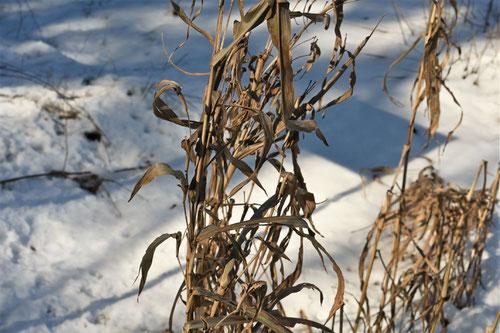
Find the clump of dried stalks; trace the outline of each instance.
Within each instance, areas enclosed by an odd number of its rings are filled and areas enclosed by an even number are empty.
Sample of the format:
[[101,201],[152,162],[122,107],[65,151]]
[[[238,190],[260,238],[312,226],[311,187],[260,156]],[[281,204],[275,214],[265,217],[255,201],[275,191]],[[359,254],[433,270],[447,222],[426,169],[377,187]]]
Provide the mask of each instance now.
[[[179,180],[182,191],[186,222],[186,231],[160,235],[148,248],[142,260],[139,294],[143,289],[156,247],[169,238],[176,238],[178,252],[182,241],[186,247],[186,263],[180,265],[185,279],[177,292],[170,319],[171,330],[175,306],[182,298],[185,305],[185,331],[197,329],[238,332],[260,330],[264,332],[290,332],[290,328],[300,324],[332,332],[326,325],[343,303],[344,281],[341,271],[330,254],[316,239],[311,217],[316,205],[313,194],[309,192],[298,162],[300,132],[313,132],[326,144],[325,139],[314,119],[315,114],[339,103],[351,96],[355,81],[354,60],[368,40],[369,36],[352,53],[348,51],[340,31],[343,15],[343,1],[333,1],[316,13],[310,11],[315,1],[297,1],[304,11],[290,10],[287,0],[262,0],[245,13],[242,1],[230,1],[229,5],[220,0],[215,33],[206,32],[194,22],[203,11],[203,2],[193,1],[189,15],[175,2],[171,1],[175,14],[188,25],[188,35],[193,29],[204,36],[213,47],[207,84],[205,89],[201,119],[196,121],[190,119],[186,102],[177,81],[164,80],[158,84],[153,103],[154,114],[161,119],[189,129],[191,135],[180,143],[186,154],[185,170],[175,170],[163,163],[153,165],[138,182],[131,197],[144,185],[161,175],[173,175]],[[286,316],[281,300],[306,288],[321,291],[311,283],[297,283],[303,266],[304,240],[315,248],[325,268],[328,260],[338,279],[337,293],[327,318],[322,324],[302,317]],[[296,94],[293,78],[308,72],[322,53],[314,39],[311,45],[310,58],[295,72],[292,67],[291,49],[299,43],[305,31],[314,23],[323,23],[328,30],[332,19],[335,39],[333,50],[323,77],[312,80],[303,93]],[[264,189],[258,177],[260,171],[267,162],[277,170],[276,189],[262,205],[251,204],[251,197],[256,187]],[[249,54],[248,48],[252,30],[263,24],[267,25],[269,37],[261,53]],[[169,89],[174,90],[184,106],[187,119],[182,119],[160,96]],[[350,88],[338,97],[324,102],[327,93],[343,75],[349,73]],[[283,260],[291,260],[287,248],[293,237],[297,237],[299,245],[293,270],[289,271]],[[300,30],[292,34],[291,21],[301,16],[306,22]],[[234,18],[233,9],[238,6],[239,19],[234,22],[231,42],[225,43],[230,34],[229,24]],[[234,185],[231,181],[238,171],[245,179]],[[291,158],[293,169],[288,171],[283,163]],[[242,203],[236,200],[244,188],[246,194]],[[235,216],[236,207],[242,208],[242,216]],[[174,65],[171,54],[168,61],[185,73],[189,72]]]
[[[433,332],[439,323],[444,331],[447,323],[443,310],[444,303],[449,302],[458,308],[474,305],[476,285],[481,281],[481,259],[487,236],[493,221],[493,214],[497,196],[500,174],[500,168],[490,188],[486,188],[486,162],[483,162],[470,189],[466,190],[455,188],[451,185],[445,186],[440,178],[430,166],[421,171],[417,180],[409,186],[406,192],[385,203],[367,238],[367,242],[360,258],[359,271],[363,287],[368,285],[372,267],[376,261],[383,267],[385,273],[380,285],[381,297],[377,312],[373,314],[366,298],[362,302],[363,307],[356,321],[358,326],[362,319],[365,327],[369,332],[395,331],[414,331],[420,327],[422,332]],[[484,170],[484,184],[482,190],[475,189],[482,170]],[[391,237],[392,243],[390,252],[381,250],[390,246],[387,242]],[[404,195],[404,206],[401,200]]]
[[[410,48],[390,65],[388,72],[417,46],[424,39],[423,52],[412,92],[412,109],[407,142],[403,147],[402,155],[391,187],[387,192],[382,208],[369,233],[359,263],[359,272],[361,284],[361,294],[358,311],[353,328],[354,333],[362,326],[368,332],[411,331],[434,332],[440,322],[442,330],[446,331],[447,322],[443,310],[444,303],[449,302],[459,308],[474,305],[475,289],[481,278],[481,258],[488,232],[493,222],[493,212],[498,192],[500,167],[490,188],[486,188],[486,162],[482,163],[470,190],[460,190],[450,185],[446,186],[430,166],[421,171],[417,180],[407,188],[407,176],[417,111],[425,99],[429,119],[426,148],[432,138],[436,139],[441,109],[440,94],[443,87],[449,92],[460,109],[460,105],[445,83],[451,49],[456,46],[451,42],[451,36],[457,21],[458,9],[456,1],[429,1],[429,15],[426,30],[420,34]],[[378,307],[369,302],[369,286],[373,285],[372,272],[376,262],[380,264],[384,274],[381,282]],[[483,189],[476,191],[476,184],[483,168],[485,177]],[[383,83],[383,88],[394,103],[400,104],[389,95],[386,84],[387,73]],[[448,134],[447,144],[461,121],[461,116],[459,122]],[[402,179],[399,195],[395,193],[400,175]],[[452,19],[445,14],[451,10]],[[390,251],[383,251],[390,246]]]

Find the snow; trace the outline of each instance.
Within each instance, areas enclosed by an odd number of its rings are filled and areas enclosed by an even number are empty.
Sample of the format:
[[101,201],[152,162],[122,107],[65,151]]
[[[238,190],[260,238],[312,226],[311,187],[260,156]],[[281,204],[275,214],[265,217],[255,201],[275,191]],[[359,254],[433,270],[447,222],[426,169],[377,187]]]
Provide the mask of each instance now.
[[[181,84],[189,105],[192,118],[196,118],[204,88],[204,78],[189,78],[167,65],[161,42],[164,33],[169,53],[185,38],[185,26],[172,14],[167,1],[111,0],[87,1],[51,0],[7,1],[0,4],[0,79],[0,180],[64,169],[69,172],[90,171],[107,179],[95,195],[81,188],[76,181],[54,177],[33,178],[5,184],[0,191],[0,332],[159,332],[166,328],[172,300],[182,279],[174,256],[175,244],[167,241],[158,248],[145,290],[137,303],[137,283],[133,284],[142,255],[151,241],[160,234],[184,229],[181,195],[174,179],[164,177],[143,188],[131,203],[127,203],[130,191],[144,171],[112,172],[153,162],[166,162],[181,169],[185,159],[179,141],[187,133],[154,117],[150,107],[155,85],[162,79],[176,80]],[[383,75],[390,64],[415,38],[404,24],[404,39],[390,1],[366,0],[347,4],[343,29],[351,51],[367,35],[382,16],[386,15],[380,27],[356,61],[357,81],[353,98],[326,112],[326,119],[317,121],[331,146],[326,148],[314,135],[305,137],[300,158],[308,186],[320,203],[314,216],[315,225],[324,236],[321,240],[342,268],[347,281],[346,312],[352,315],[359,289],[357,265],[367,230],[377,214],[392,176],[381,177],[383,183],[369,182],[364,189],[358,172],[363,168],[384,165],[396,167],[405,140],[409,115],[409,94],[418,64],[418,52],[394,68],[389,81],[389,91],[407,107],[399,109],[386,98],[381,87]],[[490,181],[499,159],[500,100],[498,40],[488,42],[483,34],[469,41],[465,24],[459,35],[464,60],[455,64],[447,82],[465,110],[463,122],[446,148],[432,144],[425,154],[445,180],[464,187],[471,184],[481,160],[489,161]],[[483,287],[477,289],[477,307],[460,310],[449,308],[450,332],[483,332],[493,321],[500,304],[500,231],[497,218],[484,253]],[[315,291],[305,292],[299,302],[290,302],[290,315],[305,307],[319,320],[326,317],[336,285],[334,274],[325,275],[313,250],[309,247],[303,280],[314,282],[325,292],[325,304],[321,308]],[[193,32],[190,41],[174,58],[178,65],[192,72],[206,72],[210,51],[205,40]],[[438,140],[442,143],[458,121],[461,111],[444,92]],[[399,5],[415,32],[424,22],[420,1],[400,1]],[[423,146],[427,117],[421,113],[417,120],[416,148]],[[276,183],[275,172],[266,169],[259,178],[270,190]],[[411,178],[428,162],[416,158],[410,165]],[[215,6],[210,2],[205,9],[212,15],[201,24],[206,27],[213,27]],[[90,141],[84,134],[96,131],[96,124],[104,134],[100,141]],[[176,311],[176,327],[179,331],[183,324],[182,311]],[[475,1],[475,10],[481,14],[488,1]],[[318,37],[328,42],[333,37],[318,29]],[[73,119],[60,119],[60,115],[77,117]],[[308,45],[304,44],[301,50],[307,55]],[[322,44],[322,51],[327,52],[328,45]],[[169,103],[178,103],[172,95]]]

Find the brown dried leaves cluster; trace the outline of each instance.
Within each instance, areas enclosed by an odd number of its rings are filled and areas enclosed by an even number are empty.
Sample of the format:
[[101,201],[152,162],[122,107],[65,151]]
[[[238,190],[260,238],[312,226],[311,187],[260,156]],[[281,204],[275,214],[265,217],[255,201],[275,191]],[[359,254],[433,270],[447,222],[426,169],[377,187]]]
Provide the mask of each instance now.
[[[368,235],[366,244],[360,259],[359,268],[362,287],[370,283],[370,273],[374,262],[378,262],[386,272],[379,286],[381,296],[378,307],[374,303],[370,306],[366,296],[361,301],[362,308],[356,322],[356,330],[363,322],[366,332],[387,332],[412,331],[433,332],[436,328],[445,329],[447,323],[444,314],[443,306],[447,301],[460,309],[474,304],[476,287],[481,280],[481,259],[487,235],[493,223],[493,213],[497,198],[500,175],[499,168],[490,188],[486,188],[486,162],[482,163],[472,187],[467,190],[458,189],[450,185],[446,186],[431,167],[422,170],[417,180],[408,187],[403,202],[400,197],[393,199],[389,198]],[[484,184],[482,190],[475,190],[481,171],[484,171]],[[389,247],[392,238],[391,253],[382,250]]]

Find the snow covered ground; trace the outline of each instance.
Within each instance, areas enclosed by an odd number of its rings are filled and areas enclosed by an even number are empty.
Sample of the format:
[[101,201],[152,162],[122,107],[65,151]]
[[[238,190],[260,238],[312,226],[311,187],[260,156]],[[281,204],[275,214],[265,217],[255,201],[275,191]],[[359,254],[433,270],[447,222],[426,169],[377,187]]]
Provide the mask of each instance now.
[[[61,0],[3,0],[0,6],[0,180],[61,170],[68,172],[91,172],[67,179],[59,177],[37,177],[8,183],[0,187],[0,332],[160,332],[166,327],[171,303],[181,279],[173,254],[174,243],[164,243],[157,251],[145,290],[137,304],[137,284],[133,285],[141,258],[148,244],[161,233],[182,230],[184,225],[179,192],[174,190],[175,181],[166,176],[145,187],[131,203],[127,203],[131,189],[142,174],[141,170],[122,170],[154,162],[167,162],[174,166],[183,166],[183,155],[180,145],[181,130],[154,117],[150,106],[155,85],[163,78],[180,82],[194,115],[199,107],[204,87],[203,79],[187,77],[166,64],[160,35],[164,33],[170,50],[183,40],[186,27],[172,14],[168,1],[98,0],[79,1]],[[360,168],[384,165],[395,167],[405,141],[409,114],[409,96],[419,58],[415,53],[395,68],[388,86],[394,96],[405,104],[406,108],[398,108],[385,97],[380,86],[387,66],[416,38],[404,22],[402,34],[391,0],[363,0],[346,5],[344,32],[352,51],[385,13],[384,21],[357,60],[357,83],[353,97],[330,111],[320,125],[331,147],[325,147],[313,136],[305,138],[301,157],[308,187],[315,193],[317,201],[325,201],[315,213],[315,223],[325,237],[322,241],[334,256],[343,270],[347,281],[347,312],[355,302],[350,294],[359,295],[357,265],[367,229],[376,216],[392,176],[382,177],[384,184],[369,183],[364,197],[359,174]],[[463,24],[463,34],[458,34],[463,60],[455,64],[447,82],[464,108],[464,120],[445,152],[439,156],[436,144],[425,153],[445,180],[460,186],[469,186],[482,159],[489,161],[491,180],[499,159],[500,62],[498,40],[489,41],[479,33],[472,42],[466,35],[467,26]],[[477,307],[458,311],[450,308],[451,332],[481,332],[492,323],[500,304],[500,226],[493,227],[484,255],[483,287],[477,289]],[[176,53],[177,64],[194,72],[207,71],[207,45],[194,33],[188,46]],[[312,252],[302,279],[317,283],[330,298],[337,281],[331,276],[320,274],[320,265]],[[444,97],[439,137],[442,142],[459,118],[459,110],[449,97]],[[399,1],[399,5],[414,31],[421,29],[423,22],[422,4],[418,1]],[[291,307],[290,313],[305,308],[320,318],[326,317],[330,301],[322,309],[311,291]],[[416,145],[423,145],[427,119],[422,115],[418,118]],[[475,20],[480,23],[488,1],[472,1]],[[428,162],[417,158],[410,166],[413,176]],[[273,174],[260,176],[263,183],[274,182]],[[179,310],[175,327],[179,330],[184,322]],[[206,12],[213,15],[215,2],[210,2]],[[105,180],[96,184],[93,174]],[[468,74],[464,71],[469,55]]]

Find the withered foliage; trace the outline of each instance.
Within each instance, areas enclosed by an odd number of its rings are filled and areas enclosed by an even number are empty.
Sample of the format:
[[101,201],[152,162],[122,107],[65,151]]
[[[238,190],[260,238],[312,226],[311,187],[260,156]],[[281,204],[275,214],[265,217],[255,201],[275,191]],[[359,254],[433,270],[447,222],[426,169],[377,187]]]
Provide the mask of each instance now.
[[[398,105],[403,105],[390,95],[387,86],[387,77],[393,67],[406,57],[423,41],[424,45],[420,60],[417,77],[415,79],[411,95],[413,113],[411,123],[413,127],[416,111],[424,100],[426,101],[426,110],[429,115],[429,125],[426,131],[427,138],[427,142],[424,149],[427,147],[431,139],[438,141],[436,134],[439,127],[439,122],[441,111],[440,95],[443,88],[451,95],[457,105],[461,108],[459,103],[451,90],[447,87],[445,82],[447,74],[449,70],[449,64],[452,50],[455,48],[460,52],[460,48],[452,41],[452,35],[458,19],[458,5],[456,0],[435,0],[427,2],[429,14],[425,31],[421,32],[410,47],[390,65],[383,79],[383,89],[391,101]],[[448,134],[446,144],[450,141],[454,132],[461,122],[463,114],[461,109],[460,121]],[[411,140],[411,132],[408,139]],[[409,156],[409,150],[406,155]]]
[[[400,104],[389,95],[386,84],[387,74],[423,40],[424,45],[417,76],[415,80],[411,96],[412,101],[407,143],[403,147],[399,165],[394,171],[395,175],[391,188],[388,190],[379,214],[370,231],[359,261],[359,273],[361,285],[361,295],[357,314],[353,328],[354,333],[362,328],[369,332],[433,332],[437,329],[445,332],[447,323],[443,307],[448,302],[459,308],[474,305],[476,285],[481,281],[481,259],[488,232],[493,222],[493,212],[497,199],[500,174],[500,167],[490,188],[486,188],[486,171],[487,161],[483,161],[471,188],[467,190],[457,189],[448,183],[447,187],[430,166],[421,171],[417,180],[407,188],[407,176],[417,111],[425,99],[430,122],[426,131],[427,142],[422,151],[426,149],[431,139],[436,138],[441,110],[440,95],[442,88],[446,89],[460,108],[460,104],[445,83],[447,73],[450,69],[450,55],[453,47],[458,47],[451,42],[453,30],[456,26],[459,8],[455,0],[427,1],[429,13],[426,29],[417,38],[410,48],[391,64],[383,82],[383,88],[393,102]],[[380,283],[374,283],[372,275],[375,263],[379,264],[384,273]],[[478,179],[484,169],[484,184],[482,190],[475,190]],[[462,120],[461,115],[458,125],[448,133],[447,144]],[[369,293],[369,289],[379,291]]]
[[[316,239],[311,217],[316,206],[314,195],[308,191],[298,160],[301,132],[314,132],[321,141],[328,144],[315,120],[316,113],[338,104],[351,96],[356,78],[354,70],[355,59],[371,35],[367,37],[352,53],[348,51],[340,30],[343,17],[343,1],[331,1],[318,11],[311,11],[316,1],[299,1],[294,9],[290,9],[289,2],[281,0],[262,0],[245,12],[242,1],[220,1],[215,32],[204,31],[195,21],[203,12],[203,1],[193,1],[188,15],[175,1],[170,1],[175,13],[188,27],[187,39],[193,30],[205,37],[213,47],[200,120],[191,120],[181,87],[176,81],[164,80],[158,84],[154,98],[153,109],[156,116],[171,123],[188,128],[191,134],[180,143],[186,154],[184,171],[176,170],[164,163],[154,165],[137,184],[131,197],[144,185],[161,175],[174,175],[180,182],[186,219],[186,231],[161,235],[149,246],[141,263],[140,293],[144,287],[156,247],[169,238],[177,239],[177,253],[182,242],[186,245],[186,263],[180,264],[184,277],[172,307],[169,330],[172,330],[173,316],[176,305],[181,299],[185,305],[185,331],[196,329],[237,332],[260,330],[264,332],[288,332],[298,324],[318,328],[328,332],[333,331],[325,326],[343,304],[344,280],[341,271],[330,254]],[[318,290],[322,301],[322,292],[312,283],[296,283],[303,269],[304,242],[311,244],[317,252],[325,269],[331,266],[337,277],[337,292],[327,318],[321,323],[301,317],[287,316],[281,302],[287,296],[308,289]],[[296,92],[294,81],[317,64],[321,51],[315,39],[311,43],[310,56],[295,72],[292,66],[292,50],[314,23],[322,23],[326,29],[333,29],[333,48],[323,76],[311,82],[303,92]],[[252,204],[251,197],[257,186],[265,192],[258,173],[268,163],[277,171],[276,188],[261,205]],[[250,54],[248,50],[252,30],[266,24],[269,37],[261,52]],[[348,72],[350,87],[337,97],[326,95],[342,76]],[[185,110],[174,110],[161,97],[166,90],[174,90]],[[293,238],[297,238],[298,252],[292,256],[286,251]],[[296,32],[292,34],[292,21],[299,17],[306,23]],[[174,64],[170,53],[169,62],[184,73],[195,75],[206,75],[202,73],[192,73]],[[286,159],[291,159],[291,171],[284,168]],[[229,23],[234,21],[231,42],[230,34]],[[283,264],[294,259],[294,264]],[[241,216],[234,215],[241,210]]]
[[[401,195],[393,199],[389,194],[381,212],[368,235],[364,249],[360,257],[359,270],[362,287],[369,283],[370,272],[375,261],[383,267],[385,273],[380,286],[381,298],[376,313],[371,312],[376,305],[369,305],[365,298],[362,303],[362,317],[358,315],[356,329],[362,320],[366,331],[382,332],[391,331],[395,332],[408,331],[432,332],[438,327],[440,331],[446,329],[447,322],[444,313],[443,306],[447,301],[460,309],[474,304],[476,287],[481,279],[481,265],[482,255],[488,233],[493,223],[493,214],[497,198],[500,175],[499,168],[490,188],[486,187],[486,165],[483,161],[471,188],[466,190],[443,184],[442,180],[430,166],[420,172],[418,179],[410,185],[404,195],[406,200],[401,201]],[[475,190],[481,171],[484,171],[484,184],[482,190]],[[392,243],[390,252],[384,251],[391,237]]]

